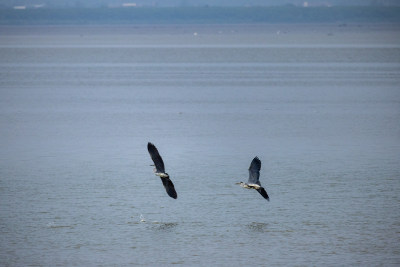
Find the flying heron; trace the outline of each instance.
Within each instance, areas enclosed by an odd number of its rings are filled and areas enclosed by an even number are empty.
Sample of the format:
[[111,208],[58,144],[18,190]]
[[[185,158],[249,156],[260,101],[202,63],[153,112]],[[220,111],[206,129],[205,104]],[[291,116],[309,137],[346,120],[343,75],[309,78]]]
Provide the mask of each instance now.
[[168,195],[172,198],[177,199],[177,194],[175,190],[174,185],[170,179],[169,180],[169,175],[165,171],[164,163],[157,149],[153,144],[149,142],[147,146],[148,150],[149,153],[153,161],[155,166],[154,171],[155,175],[160,177]]
[[248,189],[254,189],[258,191],[263,197],[269,201],[269,197],[266,191],[261,185],[259,181],[260,172],[261,166],[261,162],[258,157],[255,157],[252,161],[250,166],[249,169],[249,176],[248,183],[240,182],[235,184],[239,184],[242,187]]

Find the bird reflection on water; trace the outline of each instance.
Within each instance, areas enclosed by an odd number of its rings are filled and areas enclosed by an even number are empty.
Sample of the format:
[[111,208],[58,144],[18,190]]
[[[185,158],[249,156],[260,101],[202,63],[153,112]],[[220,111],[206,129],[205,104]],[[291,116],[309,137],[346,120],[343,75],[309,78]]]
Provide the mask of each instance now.
[[253,222],[247,225],[247,227],[251,230],[257,232],[266,232],[268,231],[267,226],[268,228],[268,224],[267,223],[263,223]]
[[159,223],[154,223],[152,227],[153,229],[161,231],[170,230],[175,229],[173,228],[177,227],[178,223],[174,222],[167,223],[163,223],[157,222]]
[[163,222],[146,220],[146,218],[142,215],[144,214],[140,214],[140,222],[137,223],[148,224],[150,227],[156,230],[169,230],[174,228],[179,224],[176,222]]

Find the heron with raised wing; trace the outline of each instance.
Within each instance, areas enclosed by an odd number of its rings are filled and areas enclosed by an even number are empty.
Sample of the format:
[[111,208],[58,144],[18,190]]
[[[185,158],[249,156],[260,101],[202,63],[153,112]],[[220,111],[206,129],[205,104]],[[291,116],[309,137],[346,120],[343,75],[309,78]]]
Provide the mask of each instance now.
[[165,172],[165,168],[164,163],[157,149],[153,144],[149,142],[147,146],[148,150],[149,153],[154,163],[155,169],[154,167],[154,172],[156,176],[159,176],[161,180],[168,195],[172,198],[177,199],[177,194],[175,190],[174,185],[170,179],[168,173]]
[[242,187],[248,189],[254,189],[258,191],[265,199],[269,201],[269,197],[266,191],[261,185],[260,181],[259,180],[261,166],[261,162],[258,157],[255,157],[252,161],[250,166],[249,169],[249,176],[248,183],[240,182],[235,184],[239,184]]

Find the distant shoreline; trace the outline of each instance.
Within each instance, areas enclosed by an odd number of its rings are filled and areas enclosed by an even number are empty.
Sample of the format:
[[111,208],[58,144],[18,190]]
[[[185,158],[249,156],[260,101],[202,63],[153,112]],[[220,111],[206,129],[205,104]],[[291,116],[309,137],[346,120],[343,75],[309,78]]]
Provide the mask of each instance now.
[[[287,31],[292,32],[310,32],[323,30],[328,31],[333,30],[337,30],[350,33],[355,32],[370,31],[381,32],[385,31],[394,32],[400,32],[399,23],[379,22],[372,23],[368,22],[350,23],[342,23],[328,22],[326,23],[195,23],[163,24],[159,23],[139,24],[72,24],[0,24],[0,34],[12,35],[27,34],[67,34],[68,32],[79,33],[90,35],[103,34],[105,31],[112,35],[125,34],[174,34],[193,35],[193,30],[197,29],[202,35],[206,34],[210,35],[219,34],[231,35],[242,34],[247,35],[273,32],[275,34],[276,29],[282,29],[281,35],[285,35]],[[45,33],[42,29],[46,29]]]
[[291,47],[306,49],[316,46],[327,48],[356,47],[390,49],[400,49],[399,35],[400,29],[397,24],[369,23],[354,23],[348,24],[326,23],[310,23],[308,24],[150,24],[130,25],[124,24],[102,25],[98,24],[80,25],[0,25],[0,48],[22,48],[27,46],[42,48],[84,47],[91,48],[103,48],[140,49],[153,46],[166,49],[181,47],[196,49],[207,47],[208,43],[217,44],[212,49],[227,47],[241,49],[245,47],[256,49]]
[[101,25],[108,24],[112,25],[119,24],[133,25],[156,24],[244,24],[319,23],[335,23],[339,24],[354,23],[385,23],[400,24],[400,7],[372,6],[351,6],[317,7],[274,6],[273,7],[164,7],[106,8],[72,8],[60,9],[38,8],[17,10],[13,9],[0,9],[0,25]]

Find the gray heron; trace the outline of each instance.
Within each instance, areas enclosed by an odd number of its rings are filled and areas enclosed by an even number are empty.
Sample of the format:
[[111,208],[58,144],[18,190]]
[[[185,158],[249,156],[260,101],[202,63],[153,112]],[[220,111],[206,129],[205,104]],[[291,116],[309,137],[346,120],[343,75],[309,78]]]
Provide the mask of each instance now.
[[248,189],[254,189],[258,191],[265,199],[269,201],[269,197],[266,191],[261,185],[261,184],[259,180],[261,166],[261,162],[258,157],[255,157],[252,161],[249,168],[249,176],[248,183],[240,182],[235,184],[239,184],[242,187]]
[[165,171],[164,163],[157,149],[153,144],[149,142],[147,146],[148,150],[149,153],[154,163],[155,169],[154,167],[154,172],[156,176],[159,176],[168,195],[172,198],[177,199],[177,194],[175,190],[174,185],[170,179],[169,180],[169,175]]

